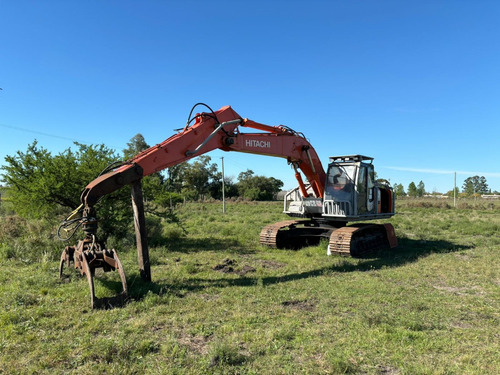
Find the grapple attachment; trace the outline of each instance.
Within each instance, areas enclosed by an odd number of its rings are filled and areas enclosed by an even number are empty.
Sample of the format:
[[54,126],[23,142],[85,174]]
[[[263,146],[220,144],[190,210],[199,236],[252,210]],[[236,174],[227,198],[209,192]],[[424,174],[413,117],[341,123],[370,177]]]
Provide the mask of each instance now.
[[[128,295],[125,274],[121,263],[115,250],[105,249],[103,243],[96,241],[95,238],[87,238],[78,242],[77,246],[66,246],[61,256],[59,271],[60,278],[63,278],[63,268],[65,264],[69,267],[74,262],[74,268],[79,270],[81,274],[86,276],[88,281],[91,295],[91,308],[107,308],[123,304]],[[105,272],[117,270],[120,277],[123,289],[121,293],[113,297],[109,297],[97,298],[95,294],[94,281],[95,271],[100,268]]]

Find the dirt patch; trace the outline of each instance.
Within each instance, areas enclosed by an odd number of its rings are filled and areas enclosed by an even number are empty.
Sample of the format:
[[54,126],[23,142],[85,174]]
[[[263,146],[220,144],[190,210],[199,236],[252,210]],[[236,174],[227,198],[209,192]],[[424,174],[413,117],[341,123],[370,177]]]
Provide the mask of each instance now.
[[228,274],[237,274],[241,276],[243,276],[247,274],[248,273],[256,272],[255,268],[249,265],[245,265],[241,268],[237,268],[237,261],[233,259],[226,258],[222,263],[216,265],[216,266],[212,267],[213,270]]
[[379,365],[377,368],[379,374],[390,375],[396,375],[400,374],[400,371],[397,369],[390,366]]
[[185,334],[178,337],[178,342],[182,345],[188,347],[192,351],[201,354],[205,355],[209,353],[209,349],[210,337],[191,335]]
[[476,286],[468,287],[455,287],[439,285],[433,285],[433,289],[434,288],[438,290],[444,291],[458,295],[468,295],[472,294],[477,295],[483,295],[484,293],[480,288]]
[[461,253],[458,253],[454,254],[454,255],[461,260],[470,260],[471,258],[472,257],[468,254]]
[[277,269],[285,267],[286,265],[285,263],[277,262],[279,261],[267,260],[263,260],[261,261],[263,269],[264,268],[273,269]]
[[465,294],[464,291],[467,290],[463,288],[446,286],[434,285],[433,287],[438,290],[440,290],[456,294],[460,295],[464,295]]
[[156,332],[163,331],[165,328],[165,326],[160,324],[161,325],[156,325],[152,327],[151,326],[151,330],[154,334]]
[[237,261],[233,259],[225,258],[222,263],[215,265],[217,266],[212,267],[213,270],[218,271],[224,273],[234,273],[234,268],[237,264]]
[[471,324],[466,322],[460,321],[456,322],[452,322],[450,326],[453,328],[458,329],[472,329],[474,326]]
[[282,306],[296,310],[305,311],[312,311],[316,308],[316,303],[312,301],[304,300],[303,301],[299,300],[292,300],[290,301],[286,301],[282,302]]
[[203,294],[197,294],[196,296],[199,298],[203,299],[203,300],[208,302],[209,301],[213,301],[219,299],[219,295]]
[[256,272],[256,270],[255,268],[248,265],[244,265],[241,270],[240,269],[237,273],[241,276],[243,276],[247,274],[247,273],[251,273]]

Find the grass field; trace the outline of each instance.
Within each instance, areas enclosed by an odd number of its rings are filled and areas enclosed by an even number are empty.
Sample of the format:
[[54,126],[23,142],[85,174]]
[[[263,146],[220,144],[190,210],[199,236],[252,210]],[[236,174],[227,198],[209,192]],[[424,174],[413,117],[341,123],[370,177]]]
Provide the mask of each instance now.
[[[140,280],[132,237],[109,241],[118,250],[124,265],[131,294],[131,301],[121,308],[93,311],[89,309],[89,293],[86,280],[67,270],[68,278],[61,281],[57,278],[58,257],[65,244],[53,241],[53,224],[24,221],[18,218],[2,217],[0,234],[0,374],[386,374],[500,374],[500,263],[498,259],[500,220],[500,206],[496,203],[461,202],[456,209],[435,201],[398,201],[398,215],[391,219],[401,244],[397,249],[361,259],[326,256],[326,243],[296,251],[265,249],[258,244],[258,235],[263,225],[284,219],[281,203],[230,203],[222,216],[220,203],[192,203],[177,209],[181,225],[155,222],[151,252],[153,284],[146,284]],[[113,295],[120,287],[118,274],[101,274],[96,282],[98,296]]]

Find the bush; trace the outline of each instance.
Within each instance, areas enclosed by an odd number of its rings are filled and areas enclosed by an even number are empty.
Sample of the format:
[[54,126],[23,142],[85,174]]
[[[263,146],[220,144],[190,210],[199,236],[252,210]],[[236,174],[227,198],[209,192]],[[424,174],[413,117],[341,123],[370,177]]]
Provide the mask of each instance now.
[[[70,148],[54,156],[35,141],[23,152],[18,151],[15,156],[6,156],[6,165],[1,168],[3,171],[2,180],[7,183],[10,202],[15,212],[23,218],[40,219],[46,219],[51,221],[60,214],[71,211],[80,205],[80,196],[82,191],[88,183],[92,181],[109,165],[113,162],[120,159],[112,150],[103,145],[94,146],[75,143],[78,149],[74,152]],[[99,203],[98,212],[101,223],[99,230],[99,236],[103,241],[112,233],[119,235],[124,234],[131,216],[130,192],[124,188],[109,195]]]
[[145,219],[146,223],[146,227],[148,243],[152,246],[161,246],[164,242],[163,231],[162,220],[160,217],[149,215],[147,215]]
[[27,220],[15,215],[13,216],[0,217],[0,260],[15,259],[28,263],[33,263],[43,261],[58,260],[64,248],[65,244],[57,240],[54,231],[55,226],[53,222],[37,219]]
[[0,261],[16,258],[17,256],[15,249],[8,244],[6,243],[0,243]]

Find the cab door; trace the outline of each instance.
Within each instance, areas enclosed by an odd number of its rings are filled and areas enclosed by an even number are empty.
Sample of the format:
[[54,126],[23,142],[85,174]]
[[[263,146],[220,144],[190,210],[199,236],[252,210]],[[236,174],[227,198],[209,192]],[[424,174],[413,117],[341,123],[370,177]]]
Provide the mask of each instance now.
[[374,195],[374,169],[372,165],[361,164],[359,168],[358,174],[357,185],[357,199],[358,215],[361,215],[375,212],[375,206],[376,198]]

